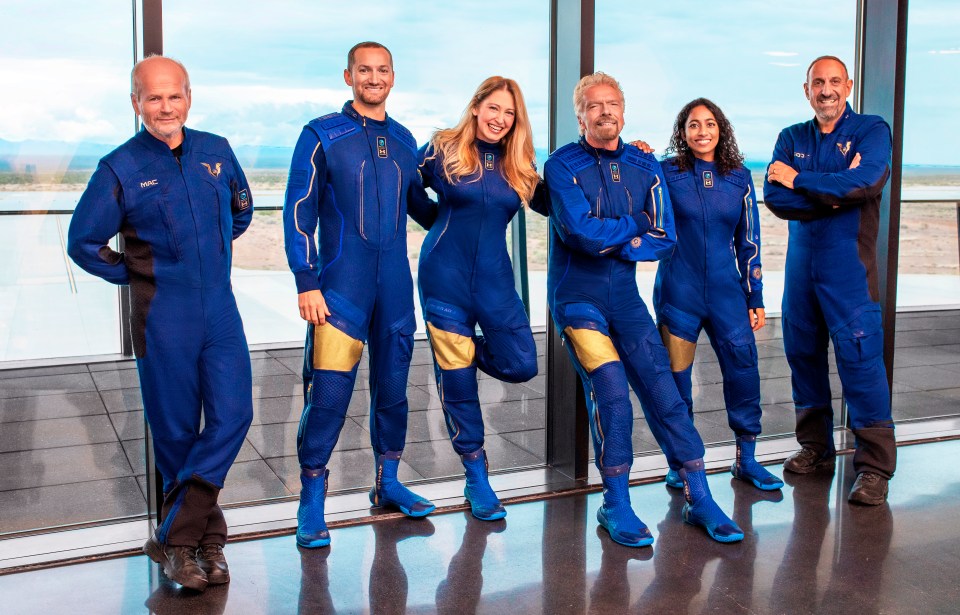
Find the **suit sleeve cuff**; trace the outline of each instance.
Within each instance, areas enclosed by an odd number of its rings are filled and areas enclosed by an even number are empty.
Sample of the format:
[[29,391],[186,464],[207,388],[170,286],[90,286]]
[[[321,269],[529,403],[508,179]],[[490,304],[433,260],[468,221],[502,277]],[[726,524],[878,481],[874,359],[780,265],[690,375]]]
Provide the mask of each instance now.
[[748,294],[747,301],[748,309],[765,308],[762,295],[762,291],[758,290],[757,291],[753,291]]
[[637,236],[641,236],[647,233],[651,225],[649,218],[643,210],[641,210],[632,216],[638,228]]
[[294,272],[295,281],[298,293],[301,293],[320,289],[318,276],[316,271],[312,270],[303,270]]

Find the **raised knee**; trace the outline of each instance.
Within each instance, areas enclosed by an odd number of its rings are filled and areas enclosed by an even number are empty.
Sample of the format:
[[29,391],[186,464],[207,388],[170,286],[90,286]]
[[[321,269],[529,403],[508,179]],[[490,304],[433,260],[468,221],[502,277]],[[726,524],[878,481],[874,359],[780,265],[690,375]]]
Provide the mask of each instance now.
[[538,367],[536,358],[535,356],[530,358],[526,358],[515,367],[512,371],[516,382],[525,382],[530,380],[538,374]]

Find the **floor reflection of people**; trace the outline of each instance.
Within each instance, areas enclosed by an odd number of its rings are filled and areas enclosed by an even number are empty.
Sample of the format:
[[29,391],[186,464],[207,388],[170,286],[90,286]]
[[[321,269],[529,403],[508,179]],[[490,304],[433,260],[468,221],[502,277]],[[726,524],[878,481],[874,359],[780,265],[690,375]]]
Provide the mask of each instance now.
[[832,472],[817,472],[800,476],[784,471],[784,480],[793,489],[794,523],[784,553],[783,559],[775,575],[770,594],[770,609],[786,613],[818,613],[817,594],[817,576],[822,547],[827,528],[830,523],[830,492],[834,477]]
[[444,614],[459,615],[463,613],[473,613],[477,611],[483,584],[483,559],[490,534],[503,532],[506,528],[506,521],[502,519],[485,522],[476,521],[466,514],[466,523],[460,548],[452,558],[448,567],[447,576],[438,586],[436,594],[437,613]]
[[745,532],[745,539],[735,556],[721,558],[703,613],[725,612],[734,606],[748,610],[752,602],[756,560],[760,535],[753,528],[753,505],[762,502],[780,502],[784,499],[782,491],[760,491],[742,481],[730,480],[734,496],[733,519]]
[[[370,611],[376,614],[405,613],[408,593],[408,578],[398,553],[398,543],[411,537],[426,537],[434,534],[436,527],[427,519],[400,518],[371,524],[375,537],[375,551],[370,570],[369,597]],[[407,555],[406,563],[416,569],[420,564],[415,558],[409,557],[417,555],[412,552]]]
[[651,613],[683,613],[688,611],[690,603],[701,591],[703,572],[707,564],[715,558],[737,558],[742,551],[742,544],[726,545],[703,539],[701,534],[693,530],[681,521],[680,512],[685,502],[682,491],[670,490],[670,502],[667,514],[658,526],[657,546],[654,558],[655,577],[640,598],[637,607]]
[[628,572],[628,564],[631,560],[646,561],[653,557],[653,551],[646,549],[633,549],[615,543],[603,529],[598,527],[596,532],[602,547],[601,563],[599,572],[590,592],[589,614],[604,615],[629,612],[630,588],[630,578]]
[[586,529],[588,520],[592,523],[594,518],[591,504],[587,496],[549,499],[544,502],[541,545],[542,575],[542,613],[572,612],[579,613],[586,611],[587,588],[586,583]]
[[330,592],[327,559],[332,550],[328,549],[310,549],[300,548],[301,566],[301,584],[298,607],[298,612],[302,615],[331,614],[336,612]]
[[893,529],[893,518],[888,502],[875,507],[840,504],[839,525],[841,529],[838,555],[835,559],[829,585],[818,610],[819,613],[847,613],[856,611],[860,615],[868,615],[882,612],[880,601],[883,566],[889,551]]

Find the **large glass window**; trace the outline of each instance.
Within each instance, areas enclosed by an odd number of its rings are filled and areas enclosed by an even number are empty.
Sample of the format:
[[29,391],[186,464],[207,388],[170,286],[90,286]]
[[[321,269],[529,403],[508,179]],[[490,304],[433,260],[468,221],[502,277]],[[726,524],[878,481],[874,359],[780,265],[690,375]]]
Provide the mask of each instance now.
[[957,378],[960,373],[960,315],[955,311],[960,305],[960,253],[958,249],[960,210],[960,154],[941,137],[954,109],[960,104],[960,52],[954,26],[960,18],[960,8],[944,0],[915,0],[909,3],[907,69],[905,104],[897,306],[898,310],[893,400],[894,420],[901,421],[956,414],[960,391],[957,387]]
[[[853,68],[856,31],[856,3],[817,1],[788,6],[749,2],[722,5],[706,2],[658,4],[654,12],[647,4],[629,5],[597,2],[595,68],[618,78],[625,92],[625,140],[641,138],[656,148],[657,155],[664,155],[678,111],[689,101],[704,96],[719,105],[734,126],[738,143],[753,177],[758,196],[762,200],[763,176],[780,129],[814,116],[801,88],[809,61],[822,54],[837,55]],[[788,226],[760,206],[760,219],[767,326],[756,334],[761,373],[764,435],[793,432],[794,416],[788,366],[784,357],[779,319]],[[694,407],[697,425],[706,443],[733,440],[727,420],[719,364],[704,334],[700,337],[694,369]],[[656,263],[639,265],[638,280],[643,298],[650,308]],[[635,451],[659,450],[643,419],[637,418],[634,431]],[[833,373],[833,395],[840,397],[839,381]]]
[[[4,7],[4,35],[0,40],[0,79],[14,89],[0,103],[0,258],[4,264],[0,278],[0,361],[113,353],[120,352],[118,289],[86,275],[65,256],[66,234],[71,212],[99,158],[132,135],[135,120],[129,102],[129,72],[133,55],[131,6],[104,0],[78,5],[44,1]],[[62,210],[62,215],[42,213]]]
[[[0,79],[6,86],[0,105],[0,291],[0,362],[120,352],[118,288],[82,272],[66,257],[66,235],[71,212],[99,159],[134,133],[134,117],[129,100],[129,72],[133,62],[133,22],[131,4],[102,0],[79,4],[42,1],[6,5],[3,10],[3,35],[0,39]],[[32,529],[94,522],[145,514],[147,501],[134,476],[143,472],[143,461],[127,456],[123,440],[142,436],[142,416],[124,412],[110,400],[110,382],[121,375],[109,363],[93,369],[83,364],[0,371],[0,535]]]

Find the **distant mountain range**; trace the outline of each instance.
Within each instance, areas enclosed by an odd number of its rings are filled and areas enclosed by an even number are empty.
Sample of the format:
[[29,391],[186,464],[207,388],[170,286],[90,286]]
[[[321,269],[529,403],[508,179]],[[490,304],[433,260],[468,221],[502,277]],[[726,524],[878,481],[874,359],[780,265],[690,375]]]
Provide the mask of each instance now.
[[[28,165],[32,165],[31,170],[38,172],[49,172],[58,170],[81,171],[94,169],[101,158],[117,146],[85,142],[77,143],[31,140],[16,142],[0,139],[0,171],[26,172]],[[288,169],[293,153],[293,147],[254,146],[240,145],[233,148],[243,168],[278,169]]]
[[[85,142],[78,143],[32,140],[14,142],[0,139],[0,172],[27,172],[29,167],[30,172],[82,171],[95,169],[98,160],[117,146]],[[244,169],[288,170],[293,151],[293,147],[238,145],[233,148]],[[904,174],[918,175],[960,174],[960,166],[916,165],[904,165]],[[746,165],[751,171],[762,172],[769,160],[747,160]],[[548,153],[546,149],[537,149],[535,153],[541,170]]]

